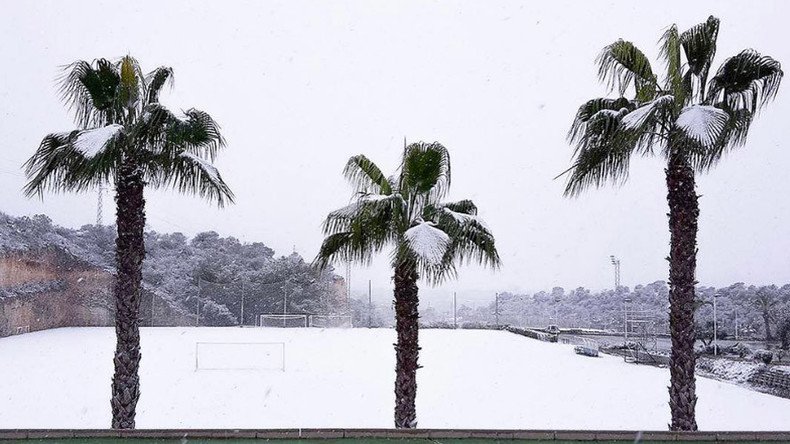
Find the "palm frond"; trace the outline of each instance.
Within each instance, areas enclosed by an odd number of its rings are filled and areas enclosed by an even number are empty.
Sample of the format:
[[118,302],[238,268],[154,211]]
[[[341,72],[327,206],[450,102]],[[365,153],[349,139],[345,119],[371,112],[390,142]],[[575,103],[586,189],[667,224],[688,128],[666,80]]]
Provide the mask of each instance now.
[[146,105],[159,102],[159,96],[162,88],[166,85],[172,88],[174,82],[173,77],[173,70],[169,67],[159,67],[145,76],[145,83],[147,86],[147,90]]
[[680,41],[685,53],[689,70],[698,78],[700,100],[704,101],[704,97],[707,79],[711,65],[716,53],[716,47],[719,28],[719,19],[711,15],[706,22],[697,25],[684,32],[680,36]]
[[728,108],[734,109],[746,108],[753,114],[773,99],[777,94],[783,75],[780,63],[751,49],[747,49],[725,61],[720,67],[716,74],[710,81],[706,100],[708,104],[724,102]]
[[343,170],[343,174],[346,178],[354,187],[356,192],[365,193],[373,193],[387,195],[392,193],[392,188],[390,183],[376,164],[365,156],[361,154],[350,158]]
[[145,178],[149,184],[155,187],[171,187],[182,193],[197,195],[217,204],[220,208],[234,202],[234,195],[215,166],[208,161],[197,156],[190,152],[184,151],[175,156],[170,156],[171,152],[152,156],[145,156]]
[[433,201],[440,199],[447,193],[451,182],[451,173],[449,152],[444,146],[437,142],[430,143],[418,142],[408,145],[405,149],[403,159],[400,169],[399,188],[402,193],[410,195],[424,196]]
[[495,244],[495,240],[488,226],[479,216],[453,211],[444,206],[442,212],[438,213],[434,219],[436,226],[448,234],[451,241],[446,255],[443,261],[462,264],[473,262],[496,269],[501,263]]
[[144,76],[141,68],[137,60],[128,55],[121,58],[117,65],[120,76],[120,82],[118,92],[118,101],[120,106],[122,106],[127,113],[133,113],[142,108],[142,100],[145,96],[145,87]]
[[607,84],[610,89],[617,89],[620,96],[624,96],[628,87],[634,83],[637,100],[644,101],[652,100],[656,92],[657,82],[649,61],[642,51],[630,42],[620,39],[602,50],[596,61],[599,67],[598,71],[599,79]]
[[729,119],[728,113],[716,107],[705,105],[692,105],[686,107],[682,110],[675,123],[676,126],[685,137],[704,147],[712,146],[720,137],[724,131]]
[[661,46],[659,55],[665,62],[667,72],[665,82],[665,88],[675,99],[675,107],[678,112],[691,97],[690,87],[684,82],[682,70],[680,37],[678,33],[678,29],[676,25],[671,25],[665,32],[660,40]]
[[141,119],[138,120],[134,130],[135,139],[144,145],[147,150],[156,154],[170,152],[173,156],[183,151],[189,152],[199,157],[214,161],[219,150],[225,146],[225,141],[218,124],[209,114],[192,108],[184,112],[185,118],[176,117],[171,111],[157,103],[147,105]]
[[59,80],[59,91],[60,97],[69,111],[74,113],[75,121],[79,127],[102,126],[111,123],[116,123],[117,110],[115,108],[118,89],[121,80],[120,75],[115,66],[105,59],[96,59],[93,66],[87,61],[78,61],[64,67],[62,75]]
[[598,187],[609,181],[617,182],[627,179],[630,157],[636,148],[639,138],[629,134],[622,129],[621,120],[628,112],[624,109],[618,112],[607,110],[600,111],[593,116],[588,123],[585,133],[579,138],[574,152],[575,160],[571,167],[559,176],[568,174],[568,179],[566,184],[565,195],[577,195],[586,188],[593,186]]
[[597,98],[589,100],[579,107],[567,136],[571,143],[576,143],[585,131],[587,122],[599,111],[604,110],[620,111],[621,109],[632,110],[636,108],[636,104],[632,101],[624,97],[620,97],[615,99],[605,98]]
[[[50,134],[45,137],[34,154],[23,165],[28,181],[23,192],[28,196],[41,196],[44,191],[84,191],[109,181],[113,173],[114,160],[118,150],[115,142],[118,133],[109,136],[97,137],[95,133],[102,130],[76,130],[71,132]],[[109,128],[114,132],[115,128]]]
[[357,225],[369,225],[370,229],[394,231],[394,226],[400,223],[400,219],[405,211],[406,203],[398,193],[391,195],[362,195],[347,206],[329,213],[324,223],[324,233],[328,234],[350,230]]

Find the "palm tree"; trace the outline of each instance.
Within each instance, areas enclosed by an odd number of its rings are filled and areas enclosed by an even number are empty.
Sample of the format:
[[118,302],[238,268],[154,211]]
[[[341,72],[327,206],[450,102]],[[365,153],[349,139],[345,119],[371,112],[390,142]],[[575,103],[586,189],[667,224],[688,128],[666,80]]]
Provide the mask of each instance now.
[[450,186],[450,160],[448,150],[440,144],[419,142],[405,146],[400,167],[395,176],[387,178],[378,166],[363,155],[351,156],[343,172],[355,189],[351,205],[329,213],[324,223],[325,239],[315,260],[317,267],[325,268],[334,260],[369,263],[375,254],[389,246],[393,247],[391,262],[394,272],[394,291],[397,339],[396,345],[395,424],[396,428],[413,428],[417,425],[415,405],[416,389],[416,372],[418,368],[418,279],[422,277],[429,284],[435,285],[456,274],[456,265],[472,261],[498,269],[500,262],[493,235],[477,214],[477,207],[469,200],[447,203],[442,202]]
[[101,58],[92,62],[78,61],[66,67],[60,83],[61,97],[68,109],[74,112],[78,130],[47,135],[25,166],[29,181],[25,188],[27,196],[42,195],[44,191],[86,191],[111,182],[115,187],[117,210],[115,320],[117,340],[111,398],[113,428],[134,428],[136,405],[140,394],[138,373],[140,358],[139,317],[142,263],[145,253],[143,233],[145,222],[144,187],[172,187],[181,192],[197,194],[214,201],[220,206],[233,201],[233,195],[215,167],[210,163],[225,144],[218,126],[207,113],[193,109],[185,111],[185,117],[178,117],[159,103],[159,95],[164,85],[172,83],[173,71],[163,66],[145,76],[136,59],[126,56],[116,63]]
[[[633,155],[660,155],[667,163],[665,171],[669,209],[670,247],[670,323],[672,340],[670,402],[672,417],[671,430],[696,430],[695,410],[694,301],[698,199],[695,189],[695,173],[707,171],[716,164],[728,150],[744,144],[752,121],[758,110],[775,97],[783,74],[779,62],[749,48],[725,60],[710,79],[720,21],[712,17],[681,34],[674,24],[662,35],[660,55],[666,66],[666,77],[660,82],[646,56],[631,42],[619,40],[604,48],[597,59],[599,78],[619,94],[617,98],[593,98],[579,108],[569,133],[569,139],[576,148],[565,191],[565,195],[578,195],[582,190],[611,181],[622,182],[627,178],[629,162]],[[633,96],[626,97],[627,90],[633,85]]]

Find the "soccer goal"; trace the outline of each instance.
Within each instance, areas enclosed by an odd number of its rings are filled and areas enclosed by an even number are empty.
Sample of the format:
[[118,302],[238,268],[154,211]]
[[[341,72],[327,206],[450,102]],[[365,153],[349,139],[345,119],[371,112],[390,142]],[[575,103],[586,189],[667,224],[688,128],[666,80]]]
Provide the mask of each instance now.
[[309,322],[310,327],[323,328],[349,328],[353,327],[352,321],[352,317],[347,315],[310,315]]
[[195,371],[210,370],[285,370],[285,344],[281,342],[196,342],[195,351]]
[[295,315],[287,314],[289,315],[279,314],[261,314],[259,318],[259,326],[264,327],[279,327],[283,328],[308,327],[308,315]]

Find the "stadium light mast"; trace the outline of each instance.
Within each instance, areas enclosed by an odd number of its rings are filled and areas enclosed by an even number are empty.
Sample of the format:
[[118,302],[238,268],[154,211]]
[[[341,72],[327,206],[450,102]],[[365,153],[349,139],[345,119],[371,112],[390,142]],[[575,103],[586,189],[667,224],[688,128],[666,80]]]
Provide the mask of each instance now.
[[620,285],[620,262],[619,258],[615,257],[614,255],[610,255],[610,259],[612,264],[614,268],[614,273],[615,291],[616,293],[619,289]]

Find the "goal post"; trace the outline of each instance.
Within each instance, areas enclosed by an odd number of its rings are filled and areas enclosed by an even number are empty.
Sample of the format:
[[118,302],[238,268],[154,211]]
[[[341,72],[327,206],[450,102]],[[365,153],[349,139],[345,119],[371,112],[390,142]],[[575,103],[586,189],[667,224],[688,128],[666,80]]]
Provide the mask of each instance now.
[[270,370],[285,371],[285,343],[281,342],[195,342],[195,371],[210,370]]
[[349,328],[353,327],[352,316],[348,315],[311,315],[309,319],[309,326],[317,328]]
[[304,315],[290,314],[286,315],[282,314],[261,314],[259,317],[259,327],[272,327],[289,328],[308,327],[308,315]]

